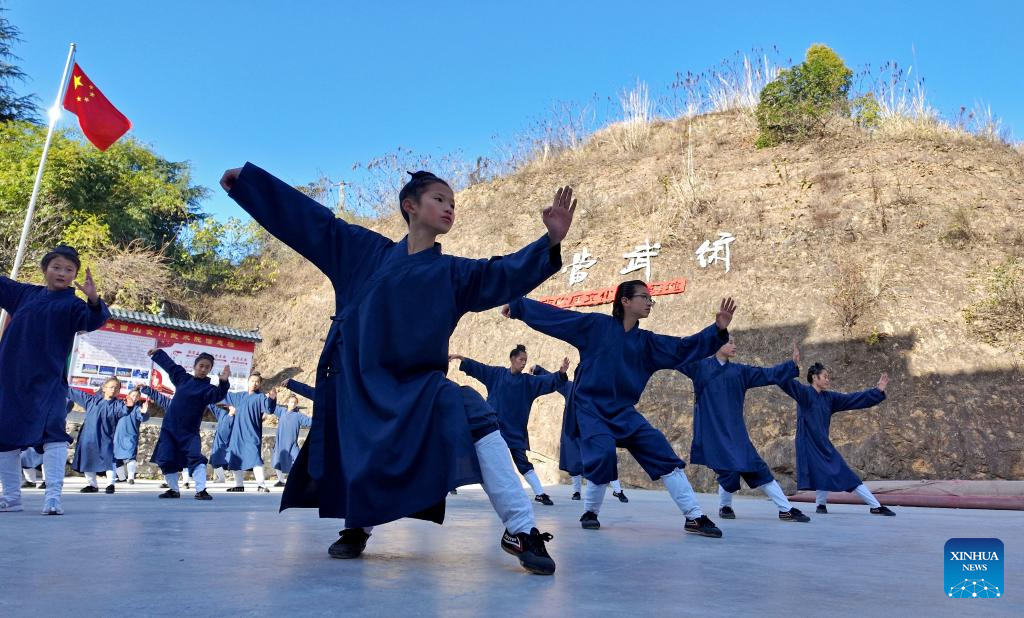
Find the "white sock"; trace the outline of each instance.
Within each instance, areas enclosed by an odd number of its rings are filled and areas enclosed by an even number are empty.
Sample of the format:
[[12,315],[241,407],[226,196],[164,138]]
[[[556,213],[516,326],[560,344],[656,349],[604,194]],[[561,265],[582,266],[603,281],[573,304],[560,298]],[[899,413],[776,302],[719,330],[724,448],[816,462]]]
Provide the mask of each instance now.
[[128,479],[133,480],[135,479],[137,471],[137,461],[133,459],[127,462],[126,466]]
[[785,495],[777,481],[772,481],[758,488],[769,497],[775,504],[780,512],[789,512],[793,507]]
[[206,466],[205,464],[199,464],[195,469],[192,477],[195,481],[195,489],[197,493],[205,490],[207,481]]
[[219,483],[226,483],[225,473],[225,469],[222,467],[214,467],[214,473],[215,481]]
[[261,487],[266,487],[265,480],[265,472],[263,466],[258,466],[252,469],[257,484]]
[[118,480],[127,480],[126,467],[125,465],[121,465],[116,467],[116,472]]
[[816,490],[815,494],[816,496],[816,505],[826,505],[827,501],[827,497],[829,492],[826,490]]
[[53,499],[60,503],[61,496],[65,474],[68,450],[67,442],[52,442],[44,444],[43,468],[46,487],[44,496],[47,501]]
[[20,456],[21,451],[19,450],[0,452],[0,486],[2,486],[2,498],[11,506],[22,504],[21,503]]
[[731,507],[733,499],[733,493],[725,490],[720,484],[718,488],[718,493],[720,500],[720,507]]
[[613,491],[614,492],[620,493],[622,492],[622,488],[620,483],[618,479],[614,479],[610,484]]
[[536,526],[532,506],[519,481],[506,444],[499,431],[495,430],[479,440],[474,444],[482,475],[482,486],[491,503],[492,507],[504,524],[506,529],[512,534],[527,533]]
[[589,511],[598,514],[603,503],[608,484],[597,484],[588,480],[588,482],[583,495],[585,511]]
[[870,490],[863,483],[853,490],[870,508],[877,508],[881,506]]
[[87,481],[87,484],[94,488],[98,488],[97,472],[85,472],[84,475]]
[[237,471],[233,471],[235,487],[244,487],[244,470],[239,470]]
[[36,468],[23,468],[23,474],[26,480],[29,482],[35,483],[38,482],[38,474]]
[[108,481],[108,485],[114,485],[118,477],[116,469],[112,469],[107,472]]
[[165,480],[171,490],[178,492],[180,491],[179,486],[179,478],[180,474],[176,472],[165,474]]
[[535,495],[540,495],[544,493],[544,489],[534,469],[530,471],[523,475],[533,491]]
[[184,483],[188,483],[191,481],[190,474],[187,468],[183,470],[182,469],[181,474]]
[[582,493],[582,475],[571,476],[573,491],[577,493]]
[[275,474],[278,482],[284,483],[285,481],[285,473],[284,473],[280,470],[275,469]]
[[697,501],[696,496],[688,479],[681,469],[677,469],[661,478],[674,502],[687,519],[696,519],[704,514]]

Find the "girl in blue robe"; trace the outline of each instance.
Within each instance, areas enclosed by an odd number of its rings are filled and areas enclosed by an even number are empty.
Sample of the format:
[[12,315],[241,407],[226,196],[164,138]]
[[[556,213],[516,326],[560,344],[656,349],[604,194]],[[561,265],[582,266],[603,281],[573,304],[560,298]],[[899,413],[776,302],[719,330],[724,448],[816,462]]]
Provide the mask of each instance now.
[[[29,447],[42,447],[45,487],[43,514],[63,514],[61,498],[68,444],[72,441],[66,430],[67,398],[66,362],[72,350],[75,333],[100,329],[110,315],[105,303],[100,299],[88,268],[83,286],[75,282],[80,266],[78,254],[73,248],[61,245],[45,255],[41,262],[45,286],[25,284],[0,276],[0,308],[8,312],[11,318],[0,339],[0,512],[22,511],[20,460],[21,449]],[[75,286],[86,295],[88,303],[76,297]]]
[[290,475],[282,499],[282,507],[318,508],[322,517],[346,518],[346,529],[329,552],[339,558],[360,556],[368,537],[365,528],[410,516],[443,522],[444,501],[451,488],[481,482],[506,528],[500,545],[530,571],[549,573],[555,569],[543,543],[546,537],[535,528],[532,509],[513,470],[492,409],[474,391],[446,379],[448,341],[462,314],[496,307],[531,290],[560,270],[560,243],[567,232],[575,206],[568,188],[558,190],[553,205],[542,213],[549,233],[514,254],[477,261],[443,254],[435,238],[449,231],[454,221],[454,192],[435,175],[418,171],[399,193],[400,209],[409,226],[409,234],[398,242],[335,217],[334,213],[251,163],[242,168],[226,172],[220,183],[239,204],[269,232],[317,266],[334,284],[336,308],[316,373],[313,424]]
[[635,408],[650,377],[658,370],[667,369],[708,356],[728,340],[727,328],[735,306],[731,299],[723,300],[715,323],[694,335],[684,338],[656,334],[639,327],[639,320],[648,317],[655,302],[643,280],[622,282],[616,290],[612,316],[571,311],[523,298],[516,300],[502,311],[506,316],[521,320],[533,329],[566,342],[578,349],[581,359],[574,376],[574,386],[567,403],[570,437],[579,439],[584,475],[589,482],[584,501],[585,512],[581,520],[582,528],[599,529],[597,516],[608,484],[617,474],[616,447],[626,448],[653,480],[661,479],[686,519],[685,532],[720,538],[721,532],[701,510],[692,487],[682,470],[685,464],[675,453],[664,435],[652,426]]
[[216,427],[211,449],[209,463],[213,468],[215,482],[225,483],[225,469],[228,464],[227,459],[227,453],[235,416],[224,403],[212,407],[211,411],[216,419]]
[[32,448],[22,449],[20,457],[20,461],[25,481],[22,485],[22,488],[37,488],[39,483],[38,476],[38,470],[42,465],[43,459],[42,454],[33,447]]
[[263,418],[264,414],[272,414],[276,406],[276,389],[268,395],[261,393],[262,378],[259,373],[254,373],[248,378],[248,392],[229,392],[221,403],[228,405],[232,410],[234,418],[226,453],[227,469],[234,472],[235,486],[227,489],[228,492],[244,492],[244,472],[251,469],[258,484],[257,493],[270,493],[266,485],[262,458]]
[[874,407],[886,399],[888,375],[884,372],[875,388],[853,393],[844,393],[828,390],[830,383],[830,373],[820,362],[810,366],[807,376],[809,385],[800,384],[795,378],[784,382],[778,386],[797,403],[797,418],[796,449],[798,490],[816,490],[816,513],[827,514],[826,502],[829,491],[854,492],[868,504],[873,515],[894,516],[894,512],[880,504],[860,478],[849,467],[829,439],[831,416],[836,412]]
[[[298,400],[296,395],[290,395],[286,400],[286,406],[277,406],[274,413],[278,420],[272,464],[278,479],[275,487],[285,487],[285,475],[290,472],[294,462],[299,453],[298,440],[301,429],[311,427],[312,419],[298,410]],[[312,401],[314,396],[314,389],[307,385],[290,379],[287,383],[288,389]]]
[[68,387],[68,397],[85,410],[85,418],[78,436],[72,461],[72,469],[85,474],[87,483],[80,491],[84,493],[98,493],[97,472],[106,472],[108,476],[108,483],[104,493],[111,494],[115,493],[116,469],[114,450],[114,435],[118,421],[128,415],[130,411],[118,397],[121,387],[120,379],[112,377],[106,380],[98,392],[91,395],[73,387]]
[[760,488],[777,506],[780,520],[790,522],[807,522],[811,519],[792,506],[766,464],[752,445],[744,420],[745,392],[752,388],[781,384],[798,376],[799,353],[794,344],[792,360],[766,369],[732,362],[736,354],[736,344],[732,339],[720,348],[714,356],[678,367],[680,371],[692,380],[694,389],[694,426],[690,457],[690,463],[705,465],[716,472],[719,485],[720,506],[719,515],[724,519],[735,519],[735,513],[731,507],[733,493],[739,490],[741,478],[751,488]]
[[[126,480],[129,484],[134,484],[137,471],[137,458],[139,435],[141,423],[148,419],[148,402],[140,403],[141,389],[133,389],[126,394],[125,405],[128,410],[128,414],[118,420],[114,435],[114,458],[119,470],[123,466]],[[150,391],[149,387],[143,387]]]
[[173,361],[163,350],[153,349],[148,352],[157,365],[166,372],[175,388],[175,392],[165,409],[160,435],[150,461],[159,466],[165,477],[168,488],[159,498],[180,498],[178,482],[180,472],[184,469],[190,470],[196,485],[195,499],[200,500],[211,500],[212,496],[206,491],[206,460],[201,451],[200,427],[204,413],[207,407],[223,399],[227,393],[229,386],[230,366],[226,363],[219,376],[218,386],[211,385],[208,375],[213,366],[214,357],[207,353],[199,354],[194,363],[194,375],[190,375],[185,369]]
[[528,422],[534,400],[555,391],[568,380],[564,372],[568,365],[568,358],[563,363],[563,368],[560,372],[542,377],[523,372],[529,357],[525,347],[520,344],[509,353],[510,367],[490,366],[456,354],[450,355],[451,359],[461,359],[460,370],[484,384],[487,389],[487,402],[497,413],[501,434],[509,448],[515,465],[519,472],[528,482],[535,495],[535,501],[548,505],[553,505],[526,454],[530,447],[528,431]]

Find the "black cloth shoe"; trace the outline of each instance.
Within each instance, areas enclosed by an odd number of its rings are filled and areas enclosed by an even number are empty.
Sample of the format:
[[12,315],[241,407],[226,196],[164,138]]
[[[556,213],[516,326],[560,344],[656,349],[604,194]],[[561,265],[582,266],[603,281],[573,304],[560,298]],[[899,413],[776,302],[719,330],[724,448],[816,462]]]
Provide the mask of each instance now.
[[37,486],[36,485],[37,489],[46,489],[46,484],[45,482],[40,482]]
[[886,516],[895,516],[896,514],[885,506],[878,507],[869,509],[871,514]]
[[600,523],[597,514],[587,510],[580,518],[581,526],[584,529],[593,529],[595,530],[600,528]]
[[719,508],[719,514],[720,518],[725,519],[736,519],[736,515],[733,509],[729,506],[724,506]]
[[826,505],[822,504],[818,504],[815,509],[816,514],[827,514],[828,512]]
[[277,487],[285,487],[285,483],[281,481],[278,481],[272,486]]
[[114,494],[115,492],[115,485],[113,484],[109,484],[104,490],[106,494]]
[[185,482],[184,484],[184,488],[187,489],[189,489],[191,486],[190,482]]
[[86,486],[81,489],[80,488],[80,493],[98,493],[98,488],[90,485],[86,485]]
[[574,492],[571,497],[572,500],[577,501],[581,500],[581,496],[580,492]]
[[133,485],[135,484],[135,480],[133,479],[128,479],[127,482],[129,485]]
[[340,559],[351,559],[358,558],[363,552],[366,546],[367,541],[371,534],[367,533],[361,528],[345,529],[339,532],[340,537],[336,542],[331,545],[328,551],[329,555],[333,558]]
[[166,482],[162,482],[164,483],[161,483],[160,488],[164,488],[165,489],[169,488],[169,486]]
[[722,532],[705,514],[696,519],[691,519],[687,518],[684,527],[685,532],[713,538],[722,538]]
[[168,490],[158,495],[158,498],[163,499],[175,499],[180,498],[180,492],[172,489],[168,489]]
[[207,491],[208,490],[204,489],[196,492],[194,496],[194,500],[199,500],[206,501],[214,499]]
[[35,489],[37,484],[31,481],[26,480],[21,484],[21,488],[25,489],[26,488],[30,488]]
[[225,490],[228,492],[244,492],[244,487],[240,487],[236,486],[235,487],[231,487]]
[[541,503],[545,505],[553,505],[554,503],[546,493],[535,496],[535,501]]
[[779,518],[781,521],[806,523],[810,521],[809,517],[805,515],[798,509],[794,507],[787,512],[779,512]]
[[260,493],[270,493],[270,490],[266,487],[262,485],[261,485],[257,487],[257,492]]
[[450,489],[449,495],[458,495],[458,493],[457,489],[452,489],[451,491]]
[[501,548],[506,552],[518,558],[522,567],[532,573],[542,575],[550,575],[554,573],[556,567],[546,550],[545,542],[552,540],[553,536],[548,533],[540,533],[537,528],[532,528],[529,534],[525,533],[511,534],[506,528],[501,540]]
[[618,499],[621,503],[628,503],[629,501],[627,497],[625,496],[624,491],[616,492],[613,491],[612,495]]

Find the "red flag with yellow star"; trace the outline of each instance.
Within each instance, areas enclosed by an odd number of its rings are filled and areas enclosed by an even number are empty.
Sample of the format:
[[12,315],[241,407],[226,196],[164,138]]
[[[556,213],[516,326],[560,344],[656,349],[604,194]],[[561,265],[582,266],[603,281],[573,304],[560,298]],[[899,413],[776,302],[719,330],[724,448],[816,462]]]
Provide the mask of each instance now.
[[131,128],[132,124],[127,117],[111,104],[101,92],[85,74],[76,62],[63,101],[64,108],[78,116],[80,126],[87,139],[103,152]]

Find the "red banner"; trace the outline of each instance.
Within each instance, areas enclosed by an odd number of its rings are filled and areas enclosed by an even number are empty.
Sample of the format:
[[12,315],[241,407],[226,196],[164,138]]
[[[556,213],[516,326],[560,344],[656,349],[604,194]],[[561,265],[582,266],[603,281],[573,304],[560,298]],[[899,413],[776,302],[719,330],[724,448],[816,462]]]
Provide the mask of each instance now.
[[[562,308],[593,306],[613,303],[616,287],[602,289],[552,296],[541,297],[539,301]],[[651,283],[647,284],[652,296],[658,296],[684,293],[687,285],[687,279],[682,278],[673,280]]]

